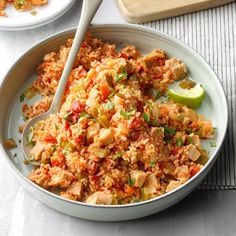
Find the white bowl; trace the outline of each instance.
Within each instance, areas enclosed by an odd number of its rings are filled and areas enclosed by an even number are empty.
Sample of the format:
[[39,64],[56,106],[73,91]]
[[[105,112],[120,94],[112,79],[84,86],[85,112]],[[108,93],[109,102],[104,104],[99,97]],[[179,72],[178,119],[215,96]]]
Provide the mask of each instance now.
[[[204,102],[197,112],[204,113],[212,121],[217,130],[217,134],[215,139],[217,144],[217,148],[211,148],[207,140],[204,144],[210,151],[210,157],[203,169],[187,182],[173,191],[156,198],[143,202],[126,205],[105,206],[99,205],[91,205],[65,199],[38,186],[26,178],[32,167],[23,164],[23,157],[19,145],[17,149],[5,150],[3,145],[4,139],[11,137],[15,138],[16,140],[20,139],[17,127],[22,121],[20,117],[20,108],[19,97],[30,82],[30,78],[35,77],[34,70],[41,61],[44,55],[52,51],[58,50],[59,46],[65,43],[66,39],[73,36],[75,29],[73,29],[56,34],[38,43],[27,52],[16,62],[8,73],[3,82],[0,89],[0,98],[1,102],[0,107],[0,150],[16,176],[23,186],[36,198],[47,205],[66,214],[86,219],[105,221],[116,221],[133,219],[143,217],[157,212],[171,206],[185,197],[199,185],[211,168],[218,154],[226,133],[228,118],[228,112],[226,98],[222,87],[215,73],[202,57],[184,43],[166,34],[148,28],[135,25],[94,25],[90,29],[93,35],[106,41],[115,43],[119,48],[128,44],[136,45],[144,54],[155,48],[160,48],[167,52],[168,56],[175,56],[182,59],[189,69],[189,74],[198,83],[202,84],[206,92],[206,96]],[[13,158],[14,152],[18,152],[18,156]]]

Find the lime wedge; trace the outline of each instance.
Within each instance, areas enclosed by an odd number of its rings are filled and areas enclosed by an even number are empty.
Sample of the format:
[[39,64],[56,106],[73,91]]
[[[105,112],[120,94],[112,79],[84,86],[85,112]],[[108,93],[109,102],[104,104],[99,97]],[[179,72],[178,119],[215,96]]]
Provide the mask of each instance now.
[[204,90],[200,84],[197,84],[196,86],[190,89],[184,89],[179,86],[172,86],[169,90],[168,88],[167,94],[169,97],[178,103],[179,103],[183,104],[192,109],[194,109],[198,108],[201,104],[204,98]]

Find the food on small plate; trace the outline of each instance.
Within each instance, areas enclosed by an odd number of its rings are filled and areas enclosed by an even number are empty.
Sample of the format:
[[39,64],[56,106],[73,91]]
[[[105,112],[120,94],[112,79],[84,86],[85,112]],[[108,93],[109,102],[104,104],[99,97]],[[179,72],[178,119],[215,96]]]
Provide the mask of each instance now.
[[[147,55],[142,56],[135,46],[129,45],[117,52],[116,45],[104,42],[88,34],[82,44],[67,84],[60,111],[56,114],[35,124],[28,134],[28,144],[31,148],[31,159],[33,164],[37,161],[40,165],[35,167],[29,175],[30,180],[49,191],[58,189],[62,197],[91,204],[102,204],[106,205],[127,204],[148,200],[162,195],[175,189],[183,184],[199,172],[208,159],[208,152],[202,147],[201,139],[213,138],[215,130],[211,122],[194,110],[166,96],[169,86],[176,81],[183,80],[187,75],[187,68],[181,60],[174,57],[168,58],[162,49],[154,49]],[[66,44],[61,46],[59,51],[47,54],[37,69],[37,79],[25,93],[19,98],[22,104],[23,118],[25,122],[35,116],[48,110],[58,85],[73,39],[69,39]],[[34,104],[26,104],[36,91],[44,98]]]
[[[48,4],[48,0],[0,0],[0,16],[6,16],[8,15],[4,11],[8,4],[13,4],[16,10],[23,11],[27,11],[31,10],[36,6],[42,6]],[[35,10],[31,12],[32,15],[36,15],[37,12]]]

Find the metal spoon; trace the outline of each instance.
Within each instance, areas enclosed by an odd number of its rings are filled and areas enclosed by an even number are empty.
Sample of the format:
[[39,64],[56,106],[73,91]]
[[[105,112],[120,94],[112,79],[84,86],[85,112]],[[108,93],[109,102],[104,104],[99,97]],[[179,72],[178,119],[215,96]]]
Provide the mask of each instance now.
[[28,144],[28,139],[27,137],[30,131],[30,128],[34,126],[34,124],[40,121],[40,120],[44,120],[48,118],[50,114],[55,114],[59,111],[61,104],[62,99],[68,79],[72,69],[77,54],[80,46],[89,27],[90,23],[94,16],[102,1],[103,0],[83,0],[83,3],[81,15],[72,46],[70,51],[60,80],[55,94],[50,108],[47,112],[39,115],[31,119],[27,124],[23,131],[22,136],[22,149],[26,159],[32,164],[39,165],[40,163],[36,161],[31,160],[30,151],[32,148]]

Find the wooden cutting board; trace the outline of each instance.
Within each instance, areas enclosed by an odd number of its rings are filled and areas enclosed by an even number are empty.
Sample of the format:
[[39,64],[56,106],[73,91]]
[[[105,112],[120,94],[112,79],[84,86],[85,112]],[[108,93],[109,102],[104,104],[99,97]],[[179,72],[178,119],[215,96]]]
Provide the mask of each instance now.
[[140,23],[157,20],[170,17],[201,10],[218,6],[223,5],[227,3],[233,2],[233,0],[118,0],[119,6],[121,10],[123,15],[129,22],[136,23]]

